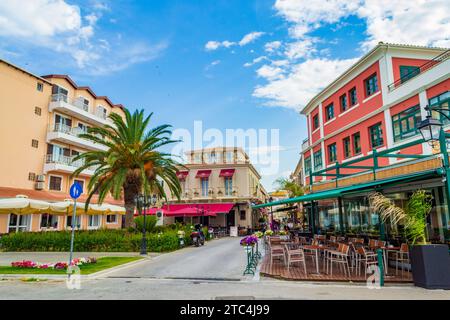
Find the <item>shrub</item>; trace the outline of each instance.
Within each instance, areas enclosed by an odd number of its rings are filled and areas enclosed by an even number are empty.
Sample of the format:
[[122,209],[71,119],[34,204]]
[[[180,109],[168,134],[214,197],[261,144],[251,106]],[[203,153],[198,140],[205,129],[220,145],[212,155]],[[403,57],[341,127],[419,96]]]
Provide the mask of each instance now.
[[[100,230],[84,231],[75,231],[74,250],[81,252],[85,251],[100,252],[139,252],[142,238],[142,233],[138,232],[129,232],[126,230]],[[7,234],[1,237],[0,242],[0,249],[3,251],[70,251],[70,231],[59,231],[57,232],[28,232]],[[157,252],[172,251],[179,248],[179,242],[177,230],[168,230],[162,233],[147,233],[147,247],[149,252]],[[190,229],[184,227],[185,234],[185,244],[188,245],[192,243],[190,236]]]
[[[157,222],[157,220],[156,216],[152,215],[148,215],[145,217],[146,227],[146,231],[151,233],[155,231],[155,227]],[[134,221],[136,225],[136,231],[141,232],[142,232],[144,224],[144,216],[139,216],[135,218]]]

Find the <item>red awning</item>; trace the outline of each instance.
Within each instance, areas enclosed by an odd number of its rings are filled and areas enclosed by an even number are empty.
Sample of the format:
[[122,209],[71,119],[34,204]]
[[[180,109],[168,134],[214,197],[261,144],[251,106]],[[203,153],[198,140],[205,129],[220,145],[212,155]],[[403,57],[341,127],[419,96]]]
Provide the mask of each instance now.
[[181,181],[184,181],[188,175],[189,173],[189,171],[178,171],[176,174],[178,179]]
[[210,175],[212,171],[213,170],[198,170],[196,176],[196,178],[208,178]]
[[232,177],[234,175],[235,169],[221,169],[219,176],[222,177]]
[[228,213],[234,205],[233,203],[202,203],[198,204],[194,203],[188,204],[178,204],[164,205],[161,209],[153,208],[147,210],[147,214],[153,215],[159,210],[163,211],[165,216],[186,216],[190,217],[197,216],[215,216],[219,213]]

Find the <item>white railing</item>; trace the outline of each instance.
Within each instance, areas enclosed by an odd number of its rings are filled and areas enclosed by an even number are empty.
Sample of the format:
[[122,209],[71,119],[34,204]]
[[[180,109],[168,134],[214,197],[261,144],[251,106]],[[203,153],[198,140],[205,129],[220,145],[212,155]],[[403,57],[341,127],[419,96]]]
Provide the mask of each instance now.
[[[63,94],[52,94],[51,99],[52,102],[57,102],[61,101],[72,105],[81,110],[86,111],[84,112],[89,112],[89,105],[88,105],[84,103],[84,99],[78,98],[75,99],[71,101],[70,100],[67,95]],[[93,115],[104,120],[106,120],[108,115],[98,109]]]
[[61,164],[78,168],[85,164],[84,159],[80,159],[76,161],[72,160],[76,157],[74,156],[67,156],[56,154],[47,154],[45,157],[45,162],[48,163],[52,163]]
[[[50,125],[50,131],[63,133],[78,137],[79,134],[84,134],[88,133],[88,129],[83,129],[79,127],[71,127],[67,125],[58,123],[53,124],[55,125]],[[103,137],[99,134],[95,134],[93,135],[101,139]]]
[[302,146],[302,150],[304,150],[308,148],[309,146],[309,139],[305,139],[304,141],[303,139]]

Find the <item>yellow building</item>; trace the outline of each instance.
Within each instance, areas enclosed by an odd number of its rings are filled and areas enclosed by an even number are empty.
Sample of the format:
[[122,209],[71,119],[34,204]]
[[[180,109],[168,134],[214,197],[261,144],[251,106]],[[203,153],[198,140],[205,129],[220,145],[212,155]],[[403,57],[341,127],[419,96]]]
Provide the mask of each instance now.
[[[175,197],[170,198],[169,205],[165,219],[165,223],[170,223],[176,220],[190,222],[191,216],[193,223],[201,222],[202,218],[204,224],[216,227],[228,227],[233,226],[252,229],[258,226],[258,220],[259,210],[251,210],[251,204],[264,203],[269,196],[260,182],[261,176],[251,163],[248,156],[242,148],[228,147],[217,147],[186,152],[187,162],[178,172],[178,177],[181,183],[182,193],[180,202]],[[170,190],[166,190],[168,195]]]
[[[0,198],[13,198],[20,194],[34,200],[43,200],[51,202],[62,201],[69,198],[69,187],[75,180],[69,177],[81,164],[72,161],[73,157],[88,150],[99,150],[104,147],[78,137],[79,133],[86,132],[87,128],[102,126],[110,122],[106,115],[112,112],[124,115],[123,106],[114,104],[106,97],[97,95],[88,87],[79,87],[68,75],[50,75],[40,77],[0,59],[0,149],[2,153],[0,160]],[[72,223],[70,216],[41,213],[25,215],[0,214],[0,234],[17,231],[63,230]],[[121,227],[121,217],[116,215],[81,215],[76,223],[81,229],[116,228]],[[82,185],[85,193],[90,176],[94,173],[86,169],[76,180]],[[123,204],[108,197],[106,203],[111,204]],[[80,202],[86,199],[86,193],[80,197]]]

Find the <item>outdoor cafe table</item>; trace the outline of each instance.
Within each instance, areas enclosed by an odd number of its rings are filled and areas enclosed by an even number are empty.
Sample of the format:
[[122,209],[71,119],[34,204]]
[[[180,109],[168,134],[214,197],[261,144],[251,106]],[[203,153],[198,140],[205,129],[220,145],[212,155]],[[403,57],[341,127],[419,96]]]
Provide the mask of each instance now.
[[304,250],[313,251],[315,252],[316,260],[316,273],[319,274],[320,274],[319,267],[319,250],[325,250],[329,248],[323,245],[304,245],[300,247],[304,249]]
[[383,257],[384,271],[385,275],[388,275],[388,256],[389,252],[395,252],[400,250],[400,247],[394,247],[384,246],[382,247],[378,247],[379,250],[380,248],[383,252]]

